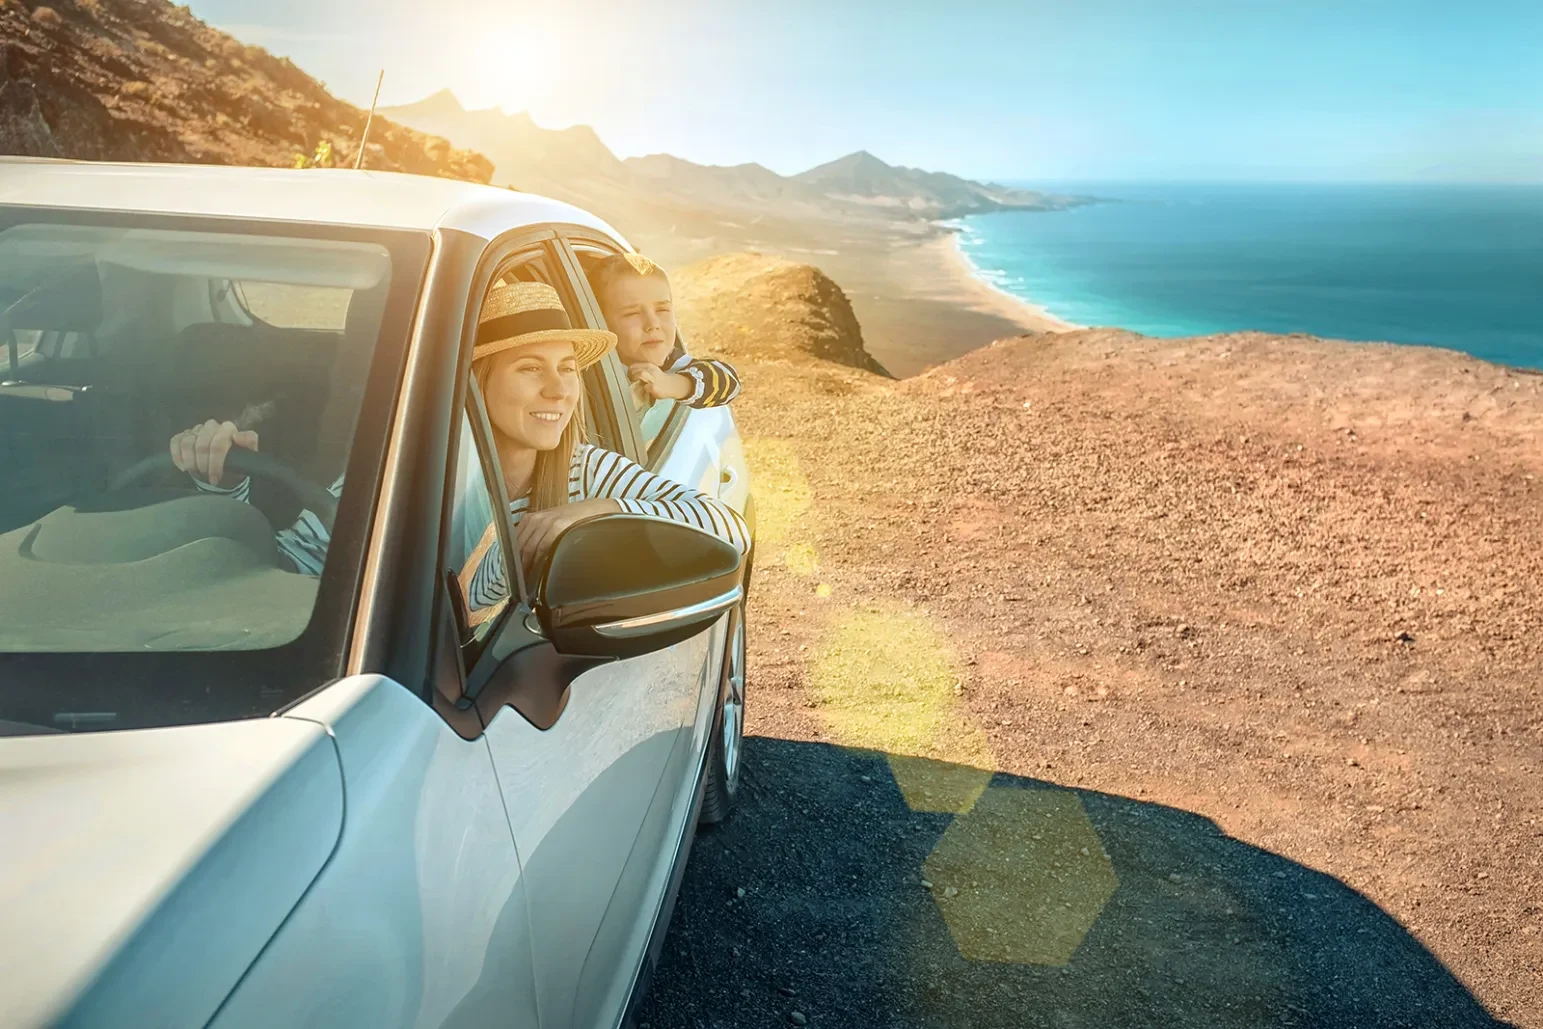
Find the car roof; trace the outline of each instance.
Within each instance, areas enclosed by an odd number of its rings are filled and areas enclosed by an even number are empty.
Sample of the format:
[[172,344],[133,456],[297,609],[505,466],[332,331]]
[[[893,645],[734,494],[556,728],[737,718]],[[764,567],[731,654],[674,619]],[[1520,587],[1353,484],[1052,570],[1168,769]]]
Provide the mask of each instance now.
[[0,204],[80,210],[123,211],[418,230],[455,229],[488,239],[520,226],[554,223],[574,224],[597,230],[625,245],[621,235],[601,219],[577,207],[545,197],[458,180],[398,173],[341,169],[286,169],[208,165],[107,163],[34,158],[0,157]]

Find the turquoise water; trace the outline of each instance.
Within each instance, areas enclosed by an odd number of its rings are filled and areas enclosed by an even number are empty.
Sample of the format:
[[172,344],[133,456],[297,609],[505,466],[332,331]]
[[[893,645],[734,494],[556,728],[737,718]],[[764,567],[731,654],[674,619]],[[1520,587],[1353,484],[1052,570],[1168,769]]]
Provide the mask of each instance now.
[[1444,346],[1515,366],[1543,367],[1543,187],[1403,186],[1149,186],[1056,184],[1037,188],[1095,196],[1111,201],[1061,212],[990,214],[960,220],[961,247],[985,278],[1075,324],[1124,326],[1148,335],[1177,336],[1247,329]]

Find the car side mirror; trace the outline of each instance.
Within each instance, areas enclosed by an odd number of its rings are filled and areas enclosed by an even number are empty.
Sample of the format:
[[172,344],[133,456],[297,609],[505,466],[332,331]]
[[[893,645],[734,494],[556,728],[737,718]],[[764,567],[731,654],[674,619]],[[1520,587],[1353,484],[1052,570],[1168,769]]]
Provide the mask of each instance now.
[[600,664],[661,650],[705,630],[742,598],[743,559],[735,548],[707,532],[663,519],[616,513],[577,523],[560,536],[544,569],[538,570],[533,611],[537,624],[522,623],[495,637],[483,662],[487,671],[468,678],[466,692],[456,711],[475,705],[478,725],[451,721],[463,735],[490,724],[504,706],[512,707],[538,730],[549,730],[562,715],[574,679]]
[[587,658],[627,658],[663,649],[703,631],[741,600],[743,557],[732,545],[702,530],[661,518],[615,513],[581,522],[568,529],[558,541],[538,585],[535,613],[545,635],[559,654]]

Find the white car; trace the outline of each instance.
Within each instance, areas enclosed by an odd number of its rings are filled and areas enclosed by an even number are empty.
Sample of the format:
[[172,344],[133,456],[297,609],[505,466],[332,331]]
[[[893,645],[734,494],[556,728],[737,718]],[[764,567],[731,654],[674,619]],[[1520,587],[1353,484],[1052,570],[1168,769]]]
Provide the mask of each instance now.
[[[0,160],[0,842],[0,1026],[206,1027],[611,1027],[626,1022],[645,989],[697,822],[722,819],[734,799],[742,746],[747,558],[709,534],[659,519],[609,515],[571,528],[526,599],[470,616],[452,582],[491,519],[507,546],[506,502],[467,369],[480,300],[497,279],[539,279],[557,287],[575,324],[604,327],[578,262],[628,245],[600,219],[566,204],[492,187],[390,174]],[[590,438],[753,516],[743,455],[729,409],[678,409],[646,448],[614,354],[585,374]],[[260,452],[233,451],[227,475],[250,477],[250,503],[193,490],[166,453],[171,434],[206,417],[242,419],[260,431]],[[332,529],[320,577],[279,569],[272,534],[303,511]]]

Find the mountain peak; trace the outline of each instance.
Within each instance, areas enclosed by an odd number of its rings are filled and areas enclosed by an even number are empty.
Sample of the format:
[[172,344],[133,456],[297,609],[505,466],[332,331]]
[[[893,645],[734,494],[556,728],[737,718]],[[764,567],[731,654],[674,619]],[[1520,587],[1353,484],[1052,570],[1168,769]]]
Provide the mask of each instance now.
[[890,165],[867,150],[861,149],[829,163],[826,167],[833,167],[837,166],[849,168],[878,169],[890,169]]
[[406,106],[446,113],[446,114],[462,112],[466,110],[452,90],[448,88],[443,88],[423,99],[415,103]]
[[812,184],[826,185],[863,183],[871,184],[882,181],[888,182],[898,171],[866,150],[860,150],[805,171],[793,178]]

